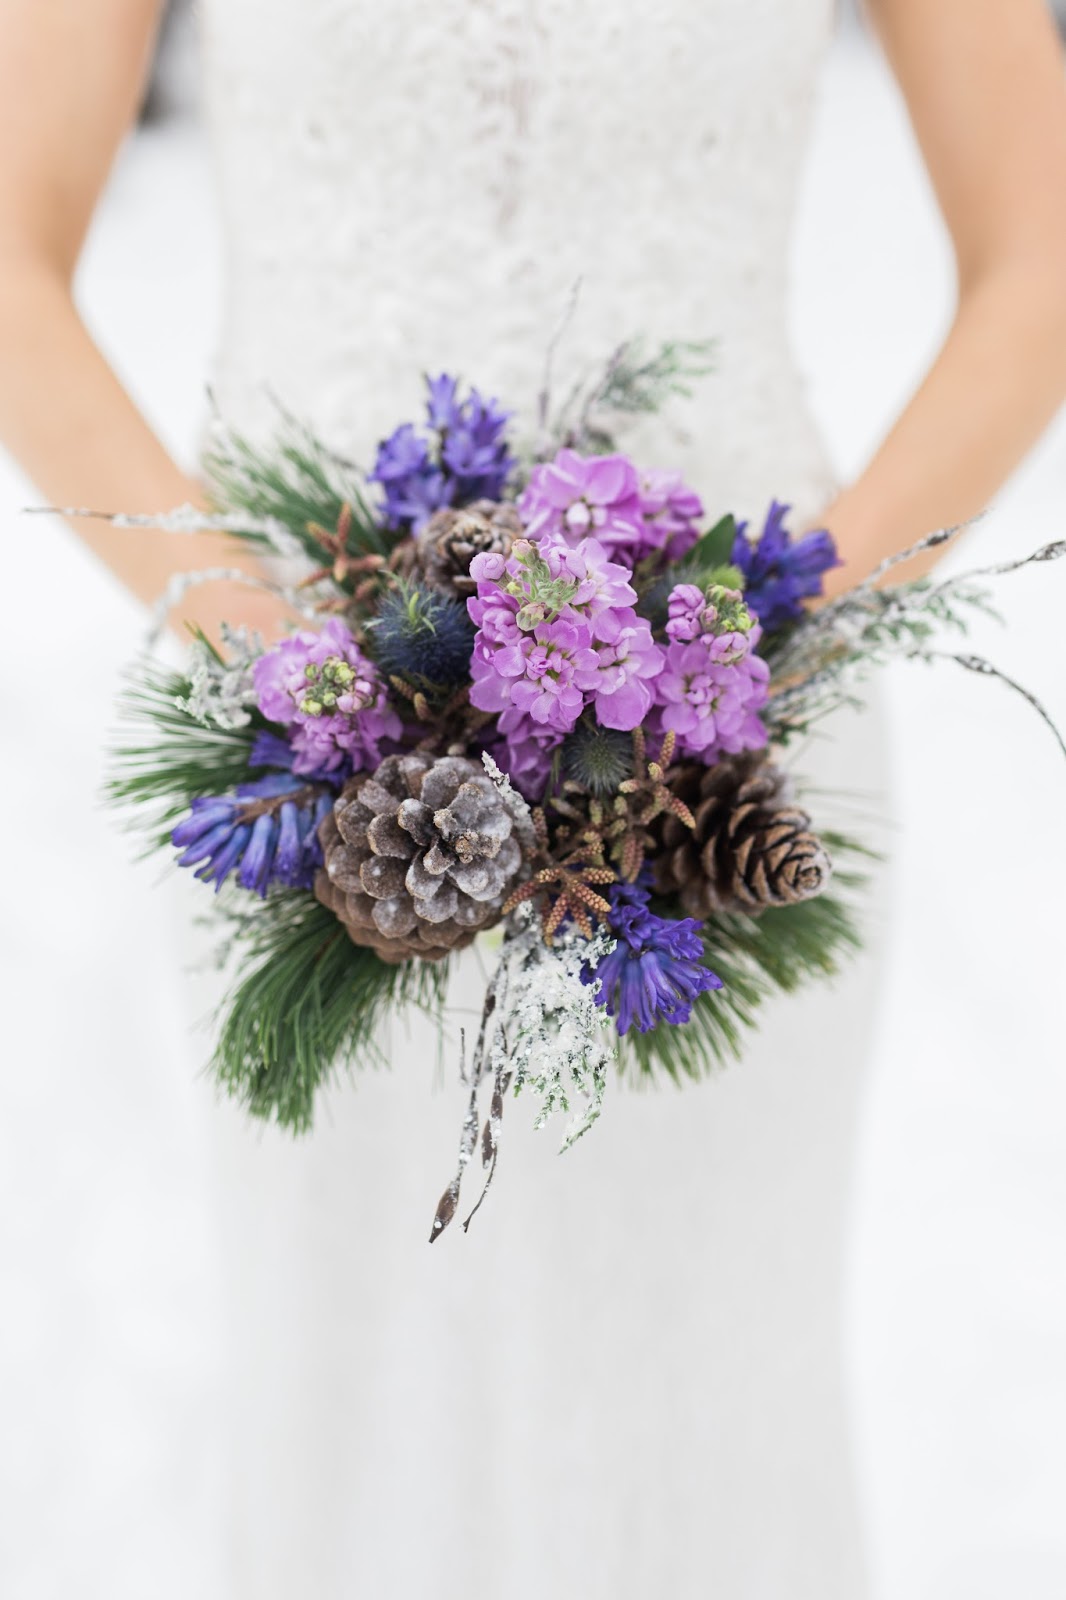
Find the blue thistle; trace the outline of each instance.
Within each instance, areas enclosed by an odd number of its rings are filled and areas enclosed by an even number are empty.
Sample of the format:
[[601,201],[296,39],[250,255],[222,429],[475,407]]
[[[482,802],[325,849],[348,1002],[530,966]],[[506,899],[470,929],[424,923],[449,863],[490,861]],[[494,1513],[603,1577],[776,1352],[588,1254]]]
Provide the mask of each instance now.
[[600,1000],[623,1036],[634,1023],[640,1032],[649,1032],[661,1022],[676,1026],[688,1022],[693,1004],[702,993],[722,988],[722,981],[703,964],[703,945],[699,935],[700,923],[693,919],[664,920],[648,910],[648,890],[639,884],[615,884],[607,893],[613,907],[607,923],[617,942],[609,954],[593,969],[587,965],[580,972],[583,983],[601,982]]
[[384,677],[397,676],[422,687],[450,689],[468,678],[475,635],[474,626],[462,601],[419,584],[400,581],[382,599],[376,616],[367,624],[371,652]]
[[794,541],[784,524],[790,506],[773,500],[761,534],[752,539],[747,535],[745,522],[738,525],[732,553],[732,562],[743,574],[744,598],[767,633],[803,616],[803,599],[818,596],[823,592],[823,573],[841,563],[831,534],[826,530],[813,531]]

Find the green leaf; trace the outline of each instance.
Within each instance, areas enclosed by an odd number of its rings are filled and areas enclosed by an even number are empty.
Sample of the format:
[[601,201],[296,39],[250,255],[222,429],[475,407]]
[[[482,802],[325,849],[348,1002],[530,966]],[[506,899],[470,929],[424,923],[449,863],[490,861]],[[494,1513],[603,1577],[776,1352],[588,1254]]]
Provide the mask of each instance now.
[[[731,566],[736,532],[736,522],[733,514],[726,514],[708,531],[686,555],[685,563],[693,569]],[[742,579],[733,587],[743,587]]]

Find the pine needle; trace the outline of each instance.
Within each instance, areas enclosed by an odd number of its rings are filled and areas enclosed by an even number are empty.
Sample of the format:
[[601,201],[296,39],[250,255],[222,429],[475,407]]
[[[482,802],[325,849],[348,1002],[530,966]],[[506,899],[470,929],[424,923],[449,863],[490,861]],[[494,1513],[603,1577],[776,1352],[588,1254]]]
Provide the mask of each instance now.
[[[272,521],[284,525],[316,565],[322,560],[322,549],[313,528],[335,529],[345,505],[351,509],[349,552],[350,556],[387,555],[396,539],[380,526],[380,518],[368,504],[364,480],[356,468],[330,453],[309,428],[283,411],[278,432],[268,445],[260,447],[233,430],[219,431],[205,461],[216,499],[227,511],[244,511],[257,523]],[[237,530],[237,536],[257,546],[270,546],[270,538],[259,528]]]
[[823,831],[821,837],[834,855],[834,890],[792,906],[768,909],[758,916],[718,915],[704,923],[705,964],[723,980],[723,988],[699,996],[687,1025],[673,1026],[663,1023],[647,1034],[629,1033],[621,1043],[620,1057],[623,1073],[653,1078],[663,1074],[675,1081],[700,1078],[741,1057],[748,1034],[757,1027],[761,1005],[775,994],[791,994],[812,979],[835,977],[862,946],[855,900],[867,881],[860,866],[841,866],[850,857],[874,861],[878,856],[845,833]]
[[141,660],[119,701],[120,719],[128,726],[117,735],[110,756],[104,799],[127,814],[133,826],[145,831],[149,851],[166,845],[173,824],[197,796],[224,794],[250,777],[249,758],[254,738],[266,724],[256,712],[246,727],[231,730],[203,724],[177,703],[191,691],[188,677]]
[[243,923],[235,937],[241,948],[238,980],[221,1008],[219,1037],[211,1065],[219,1085],[251,1114],[302,1134],[311,1127],[317,1091],[332,1079],[338,1068],[385,1063],[374,1034],[385,1016],[410,1003],[439,1018],[448,971],[446,962],[387,965],[370,949],[354,945],[334,915],[305,893],[282,892],[271,898]]

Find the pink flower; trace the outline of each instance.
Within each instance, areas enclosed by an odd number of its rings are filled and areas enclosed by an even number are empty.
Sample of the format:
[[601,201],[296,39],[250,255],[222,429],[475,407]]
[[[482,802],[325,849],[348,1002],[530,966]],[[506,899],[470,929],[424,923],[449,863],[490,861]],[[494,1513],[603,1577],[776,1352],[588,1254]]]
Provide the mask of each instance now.
[[703,518],[704,508],[698,495],[684,483],[679,473],[653,469],[641,475],[639,487],[640,504],[644,533],[644,544],[636,560],[656,550],[661,551],[666,561],[676,561],[688,552],[699,538],[698,522]]
[[654,683],[659,720],[663,730],[677,733],[679,754],[697,756],[710,766],[724,754],[760,748],[767,743],[767,732],[757,712],[767,701],[770,674],[766,662],[750,651],[739,660],[725,665],[714,660],[705,638],[689,643],[676,642],[667,647],[665,669]]
[[631,461],[621,454],[586,458],[571,449],[561,449],[552,462],[534,467],[527,487],[517,505],[531,539],[553,534],[576,546],[591,536],[607,547],[629,547],[640,540],[643,528],[637,471]]
[[501,711],[510,705],[533,720],[562,734],[571,730],[585,706],[585,697],[579,684],[595,671],[598,658],[590,646],[591,635],[587,624],[558,617],[524,633],[512,644],[476,647],[472,667],[471,703],[480,710]]
[[563,735],[551,728],[534,722],[516,709],[509,707],[499,715],[497,727],[500,737],[490,748],[494,758],[518,790],[531,802],[542,798],[550,777],[554,753],[562,741]]
[[652,682],[663,669],[665,653],[654,643],[648,622],[630,611],[614,614],[620,625],[612,642],[600,642],[595,649],[597,664],[594,682],[582,676],[581,686],[592,693],[597,720],[605,727],[626,731],[633,730],[641,724],[653,704]]
[[674,587],[668,599],[668,618],[665,631],[670,639],[679,642],[703,641],[713,662],[725,665],[738,661],[755,648],[762,636],[762,631],[745,603],[741,593],[719,584],[710,584],[705,591],[693,584],[679,584]]
[[279,643],[257,660],[253,671],[258,707],[267,719],[293,728],[291,742],[294,753],[293,770],[299,774],[322,770],[335,770],[350,760],[353,769],[376,766],[381,758],[381,741],[398,738],[403,730],[399,717],[387,705],[385,692],[373,663],[363,654],[344,622],[332,617],[318,632],[302,631]]

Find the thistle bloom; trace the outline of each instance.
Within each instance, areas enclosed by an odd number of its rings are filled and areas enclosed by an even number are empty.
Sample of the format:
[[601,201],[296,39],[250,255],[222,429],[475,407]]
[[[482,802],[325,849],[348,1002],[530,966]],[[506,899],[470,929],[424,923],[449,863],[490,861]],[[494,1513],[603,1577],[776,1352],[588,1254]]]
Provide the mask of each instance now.
[[802,600],[822,594],[824,573],[841,563],[831,534],[826,530],[813,531],[794,541],[784,525],[790,506],[773,500],[760,535],[748,537],[745,523],[738,527],[731,559],[744,575],[744,596],[765,630],[771,631],[803,615]]
[[374,666],[362,652],[344,622],[331,617],[318,632],[303,631],[285,640],[259,658],[255,665],[254,680],[259,710],[270,720],[290,727],[294,772],[300,775],[376,766],[381,759],[381,742],[401,736],[401,719],[387,706],[384,690]]
[[701,924],[693,919],[666,920],[647,910],[648,891],[639,885],[616,885],[608,892],[613,907],[607,923],[616,940],[614,948],[593,969],[586,965],[581,972],[583,983],[601,982],[600,999],[622,1036],[635,1024],[639,1032],[648,1032],[659,1024],[680,1025],[689,1021],[693,1004],[700,994],[722,988],[722,982],[703,962],[703,946],[699,934]]
[[309,890],[323,858],[317,828],[333,805],[333,794],[290,773],[276,772],[239,786],[233,796],[194,798],[189,814],[173,829],[171,841],[180,851],[178,866],[197,868],[195,876],[214,885],[216,894],[234,869],[240,886],[264,897],[273,884]]

